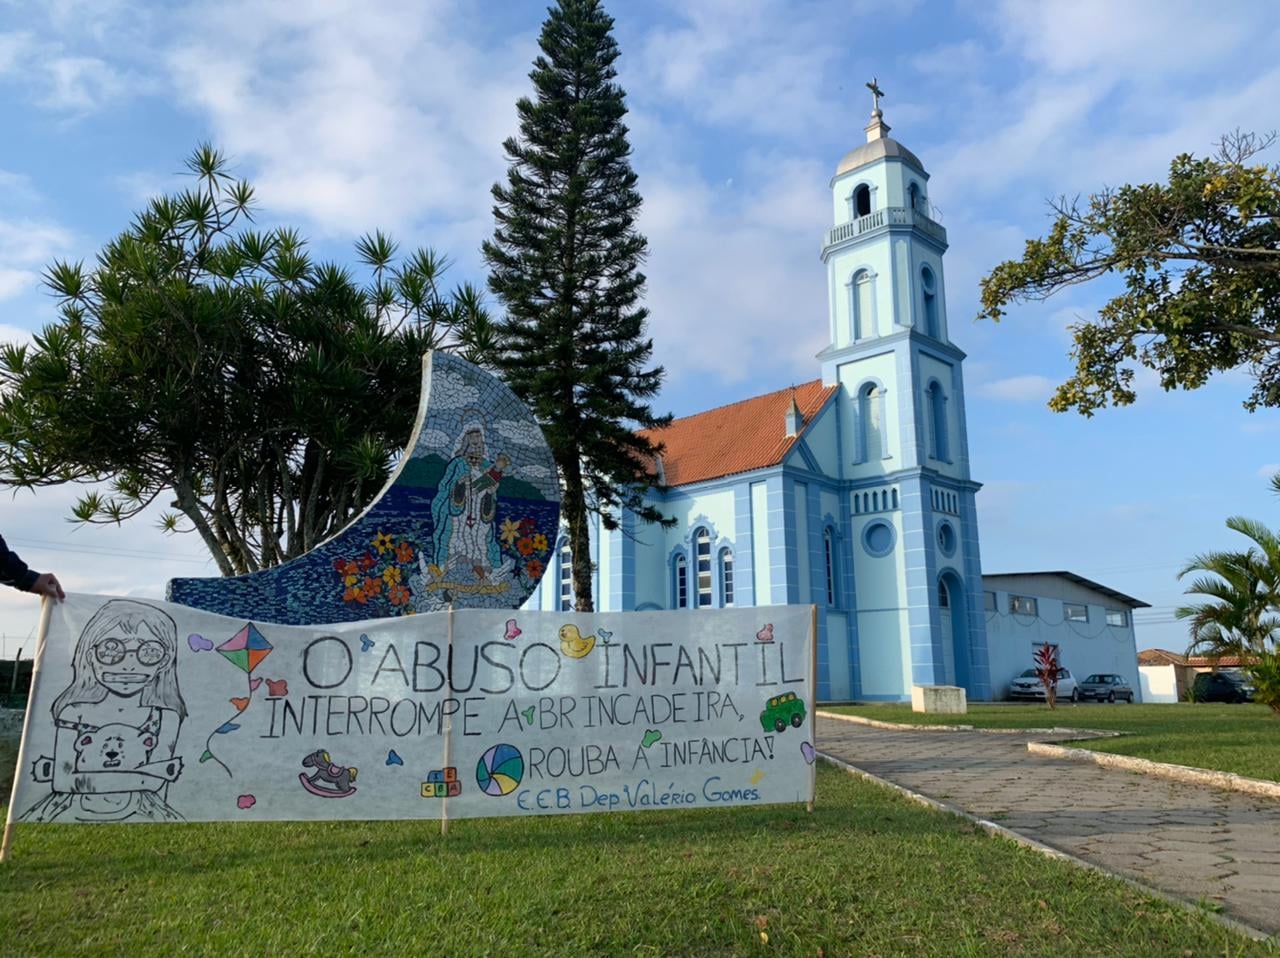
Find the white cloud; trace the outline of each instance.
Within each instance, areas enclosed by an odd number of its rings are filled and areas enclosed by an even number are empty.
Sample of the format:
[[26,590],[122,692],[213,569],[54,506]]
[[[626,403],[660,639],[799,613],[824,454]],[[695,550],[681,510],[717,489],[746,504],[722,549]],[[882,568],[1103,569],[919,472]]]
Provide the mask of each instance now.
[[[853,81],[840,70],[840,62],[848,53],[848,42],[842,31],[831,29],[835,23],[850,31],[874,17],[880,30],[890,28],[895,20],[909,13],[914,3],[882,4],[867,0],[811,0],[803,3],[763,0],[745,4],[731,0],[703,0],[697,3],[668,3],[676,22],[650,30],[644,37],[635,63],[624,63],[624,83],[643,104],[658,101],[706,124],[766,136],[812,136],[842,112],[848,84],[861,94],[862,80]],[[866,65],[869,76],[873,66],[868,58]]]
[[40,282],[40,272],[55,256],[66,255],[74,246],[74,237],[69,230],[48,220],[24,217],[7,217],[0,207],[0,301],[13,298],[35,287]]
[[1280,473],[1280,463],[1271,463],[1259,467],[1256,474],[1259,478],[1269,480],[1278,473]]
[[987,382],[978,386],[977,393],[983,397],[1018,402],[1046,402],[1057,385],[1045,376],[1028,374]]
[[[5,324],[0,324],[0,342],[22,344],[31,344],[34,335],[28,330]],[[0,273],[0,299],[3,299],[4,281],[3,273]]]
[[1152,75],[1173,71],[1184,73],[1208,66],[1236,53],[1252,29],[1248,17],[1226,18],[1220,7],[1189,0],[1127,0],[1122,5],[1106,0],[1076,0],[1046,3],[1042,0],[1005,0],[990,12],[1009,45],[1055,74],[1101,71]]
[[830,216],[825,180],[809,163],[780,159],[752,173],[750,183],[733,192],[711,183],[691,167],[665,167],[645,177],[645,202],[640,227],[650,240],[647,298],[656,361],[666,367],[672,383],[740,383],[765,375],[753,391],[762,392],[816,375],[815,354],[829,342],[824,274],[816,254],[821,231]]
[[[403,231],[426,214],[443,221],[472,223],[491,185],[504,171],[500,142],[516,131],[514,101],[529,88],[525,74],[533,55],[532,37],[509,38],[485,49],[469,41],[452,8],[445,3],[332,3],[318,11],[287,3],[239,2],[204,9],[195,14],[166,59],[179,95],[208,116],[217,142],[256,168],[254,179],[263,203],[279,214],[306,216],[324,231],[353,234],[378,226]],[[484,233],[469,236],[473,248]]]
[[[29,31],[0,35],[0,77],[8,77],[15,86],[24,91],[32,102],[45,109],[64,114],[83,115],[97,110],[111,102],[148,88],[149,83],[142,75],[119,63],[112,63],[98,56],[86,55],[75,51],[76,37],[43,37]],[[113,50],[129,50],[128,44],[120,44],[122,36],[114,37]]]

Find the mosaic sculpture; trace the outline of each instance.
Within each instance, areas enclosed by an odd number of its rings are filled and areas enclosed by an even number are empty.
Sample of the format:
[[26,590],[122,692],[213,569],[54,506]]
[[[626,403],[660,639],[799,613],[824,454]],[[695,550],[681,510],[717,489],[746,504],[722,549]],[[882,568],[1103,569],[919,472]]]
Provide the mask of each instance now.
[[555,546],[560,494],[554,459],[531,413],[502,381],[456,356],[435,351],[424,356],[422,392],[415,430],[403,458],[382,492],[350,525],[306,554],[277,567],[237,577],[172,579],[166,596],[170,601],[228,616],[297,625],[346,621],[455,608],[519,608],[537,585]]

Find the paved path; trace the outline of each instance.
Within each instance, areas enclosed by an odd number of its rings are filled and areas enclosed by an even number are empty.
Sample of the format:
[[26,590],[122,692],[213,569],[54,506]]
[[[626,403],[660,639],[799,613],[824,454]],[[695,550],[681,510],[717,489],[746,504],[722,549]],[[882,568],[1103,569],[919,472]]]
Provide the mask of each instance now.
[[817,735],[820,750],[879,777],[956,806],[1040,842],[1179,897],[1220,903],[1225,914],[1273,935],[1280,933],[1280,802],[1093,765],[1029,755],[1025,743],[1056,736],[1030,733],[1007,734],[882,729],[818,716]]

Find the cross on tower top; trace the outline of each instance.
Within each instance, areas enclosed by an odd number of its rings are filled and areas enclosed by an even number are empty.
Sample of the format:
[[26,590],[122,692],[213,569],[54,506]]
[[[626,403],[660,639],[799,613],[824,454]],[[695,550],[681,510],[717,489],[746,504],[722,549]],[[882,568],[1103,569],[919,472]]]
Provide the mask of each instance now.
[[873,98],[873,112],[879,112],[879,98],[885,96],[884,91],[878,86],[877,78],[873,76],[873,80],[865,84],[868,89],[872,92]]

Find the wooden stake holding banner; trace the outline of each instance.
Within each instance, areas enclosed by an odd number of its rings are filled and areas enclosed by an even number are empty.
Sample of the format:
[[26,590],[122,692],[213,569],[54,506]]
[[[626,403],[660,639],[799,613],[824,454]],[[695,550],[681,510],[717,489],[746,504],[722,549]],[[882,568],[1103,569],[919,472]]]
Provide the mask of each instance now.
[[[446,713],[444,719],[443,738],[444,736],[442,769],[446,770],[450,767],[451,755],[451,743],[452,721],[451,713]],[[454,625],[454,604],[450,602],[447,613],[447,624],[446,653],[448,660],[452,661],[453,653]],[[448,798],[446,785],[446,792],[441,801],[441,836],[448,836]]]
[[[816,751],[817,693],[817,655],[818,611],[815,603],[811,607],[810,656],[810,685],[812,697],[811,708],[811,721],[814,741],[812,745]],[[816,794],[816,777],[817,763],[815,754],[814,761],[810,763],[810,797],[806,805],[807,812],[812,813],[814,809]]]
[[22,736],[20,740],[13,785],[7,810],[3,836],[0,840],[0,862],[6,862],[10,854],[13,836],[15,807],[19,784],[28,756],[27,752],[30,728],[32,721],[32,710],[29,706],[34,692],[43,660],[54,600],[47,596],[42,598],[42,604],[36,650],[34,655],[31,688],[28,699],[28,707],[25,711]]

